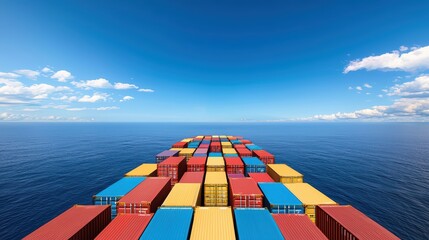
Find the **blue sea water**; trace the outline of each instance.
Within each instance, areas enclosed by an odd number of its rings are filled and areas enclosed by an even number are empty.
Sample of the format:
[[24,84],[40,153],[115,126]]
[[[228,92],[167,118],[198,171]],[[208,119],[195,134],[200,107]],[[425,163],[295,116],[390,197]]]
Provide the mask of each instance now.
[[200,123],[19,123],[1,123],[0,128],[0,239],[20,239],[54,217],[75,204],[90,204],[92,196],[119,179],[128,171],[144,162],[153,162],[156,154],[168,148],[175,142],[189,136],[213,134],[241,135],[274,154],[277,161],[286,163],[305,175],[305,180],[341,204],[351,204],[403,239],[429,239],[429,124],[425,123],[252,123],[245,124],[231,123],[216,124]]

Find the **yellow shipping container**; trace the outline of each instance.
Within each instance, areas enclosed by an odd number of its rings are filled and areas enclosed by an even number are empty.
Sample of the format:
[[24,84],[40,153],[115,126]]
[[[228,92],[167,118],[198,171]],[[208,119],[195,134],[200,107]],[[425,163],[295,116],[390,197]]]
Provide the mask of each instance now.
[[233,148],[223,148],[222,150],[223,154],[237,154],[236,150]]
[[200,135],[198,136],[195,137],[197,138],[204,138],[204,136]]
[[168,150],[175,150],[180,151],[184,148],[171,148]]
[[225,135],[220,135],[219,138],[227,139],[226,138],[228,137]]
[[201,205],[201,184],[197,183],[176,183],[165,200],[162,206],[167,207],[195,207]]
[[221,142],[222,149],[223,148],[232,148],[232,144],[229,142]]
[[219,135],[212,135],[212,138],[219,138]]
[[228,185],[226,176],[226,172],[206,172],[205,180],[204,185],[204,206],[228,206]]
[[338,204],[308,183],[288,183],[284,184],[303,204],[305,208],[305,212],[314,223],[316,219],[315,214],[315,207],[318,205],[327,205]]
[[152,164],[144,163],[124,175],[127,177],[135,177],[152,176],[156,176],[157,172],[157,164]]
[[182,139],[181,142],[190,142],[194,139],[192,138],[184,138],[186,139]]
[[224,172],[225,170],[225,165],[224,158],[222,157],[208,157],[206,165],[207,166],[206,171],[209,172]]
[[203,239],[208,240],[216,240],[220,239],[227,240],[236,240],[234,224],[231,207],[197,207],[195,210],[190,239],[193,240],[199,240]]
[[284,183],[302,183],[303,181],[303,175],[285,164],[267,164],[267,172],[274,181]]
[[184,148],[179,152],[179,156],[184,156],[186,157],[186,161],[190,160],[188,159],[191,158],[195,150],[195,148]]

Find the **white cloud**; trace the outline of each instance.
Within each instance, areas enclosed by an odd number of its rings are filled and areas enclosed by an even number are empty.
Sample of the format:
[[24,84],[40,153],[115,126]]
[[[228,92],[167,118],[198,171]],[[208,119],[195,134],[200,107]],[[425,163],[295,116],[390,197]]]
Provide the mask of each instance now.
[[406,82],[401,84],[397,84],[390,88],[389,96],[393,96],[410,97],[429,97],[429,75],[423,75],[418,77],[414,80],[409,82]]
[[353,87],[349,86],[348,89],[349,90],[353,90]]
[[357,86],[356,89],[356,90],[361,91],[363,90],[361,86]]
[[65,70],[62,70],[58,71],[51,76],[52,79],[56,79],[60,82],[66,82],[68,80],[72,79],[73,77],[71,73]]
[[409,48],[405,46],[400,46],[399,50],[402,52],[407,51]]
[[114,86],[115,89],[120,90],[132,89],[136,89],[138,88],[137,86],[133,84],[123,83],[115,83]]
[[100,79],[91,80],[76,82],[75,81],[71,82],[71,84],[79,88],[89,89],[94,88],[111,88],[113,87],[111,83],[107,80],[103,78],[98,78]]
[[106,101],[109,96],[108,94],[100,93],[94,93],[92,96],[88,95],[86,95],[79,99],[78,102],[93,103],[99,101]]
[[150,89],[140,89],[137,91],[142,92],[154,92],[154,90]]
[[67,108],[64,110],[71,111],[83,111],[88,109],[84,107],[85,108]]
[[95,109],[98,111],[104,111],[113,110],[117,110],[121,108],[114,106],[110,107],[100,107]]
[[381,94],[377,95],[379,98],[383,98],[383,96],[384,95]]
[[368,88],[372,88],[372,85],[371,85],[367,83],[366,84],[365,82],[364,87]]
[[8,72],[0,72],[0,78],[15,78],[19,77],[19,75],[14,73]]
[[21,75],[33,80],[37,79],[37,78],[40,74],[40,72],[26,69],[20,69],[22,70],[17,70],[14,72],[20,75]]
[[122,97],[124,98],[120,100],[120,102],[124,102],[127,101],[132,100],[135,98],[131,96],[124,96],[126,97]]
[[46,67],[44,67],[41,71],[44,73],[48,73],[53,72],[50,68]]
[[362,59],[358,59],[350,62],[348,66],[344,69],[344,73],[346,73],[363,69],[370,70],[400,70],[410,72],[418,70],[424,70],[429,69],[429,45],[424,47],[412,49],[408,52],[404,52],[394,51],[390,53],[385,53],[381,55],[367,57]]

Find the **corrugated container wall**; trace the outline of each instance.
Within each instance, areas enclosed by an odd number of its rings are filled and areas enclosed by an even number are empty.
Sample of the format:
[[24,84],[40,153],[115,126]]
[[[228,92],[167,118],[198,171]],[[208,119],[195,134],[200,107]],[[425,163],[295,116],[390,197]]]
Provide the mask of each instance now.
[[171,184],[173,185],[178,182],[186,170],[187,168],[187,164],[184,156],[180,157],[171,157],[158,164],[158,168],[157,172],[159,177],[170,177],[171,179]]
[[50,221],[23,238],[25,240],[69,240],[93,239],[111,222],[111,217],[110,206],[79,205],[75,205]]
[[263,193],[265,197],[264,202],[265,207],[267,207],[270,212],[274,213],[297,214],[304,214],[304,208],[302,202],[294,195],[281,183],[274,182],[272,183],[260,183],[258,184]]
[[267,167],[267,172],[276,182],[289,183],[302,183],[303,181],[303,175],[285,164],[268,164]]
[[187,171],[190,172],[203,172],[205,171],[205,167],[207,158],[205,157],[191,157],[187,163]]
[[158,209],[154,216],[140,238],[140,240],[161,240],[188,239],[190,234],[191,224],[192,219],[193,215],[193,208],[162,208],[164,207]]
[[229,207],[197,207],[195,210],[195,214],[193,222],[190,240],[221,240],[236,240],[235,234],[234,223],[231,208]]
[[206,175],[204,185],[204,206],[228,206],[228,185],[226,176],[225,172],[206,172]]
[[234,211],[236,225],[237,229],[238,239],[256,239],[282,240],[284,239],[281,233],[271,215],[266,209],[262,208],[235,208]]
[[316,211],[316,225],[329,239],[336,240],[350,239],[369,240],[379,239],[386,240],[400,240],[395,235],[356,209],[351,206],[337,206],[333,205],[331,206],[317,206]]
[[264,150],[254,150],[253,153],[253,155],[259,158],[265,164],[274,164],[275,162],[275,160],[274,155]]
[[139,184],[146,178],[144,177],[126,177],[119,180],[102,191],[97,194],[93,196],[93,205],[111,205],[111,215],[112,219],[116,217],[117,213],[116,212],[116,202],[120,199]]
[[127,240],[138,240],[147,226],[153,215],[154,214],[124,214],[120,215],[111,222],[94,240],[110,240],[114,239]]
[[186,162],[187,161],[192,157],[194,152],[195,152],[195,148],[186,148],[182,149],[179,153],[179,156],[183,156],[186,158]]
[[257,158],[255,157],[243,157],[242,159],[244,163],[245,167],[245,175],[248,176],[248,173],[259,172],[266,172],[266,167],[264,163]]
[[244,165],[240,157],[225,157],[226,170],[227,174],[244,174]]
[[263,208],[263,202],[264,196],[257,184],[253,179],[249,178],[229,178],[230,196],[230,203],[233,208]]
[[305,214],[272,214],[272,216],[280,230],[282,234],[285,239],[302,240],[328,240],[328,239]]
[[167,177],[148,177],[147,179],[138,185],[132,190],[123,197],[117,202],[117,214],[126,213],[134,213],[143,214],[154,213],[166,198],[171,189],[171,178]]
[[206,170],[208,172],[224,172],[225,170],[225,165],[224,158],[222,157],[208,157],[207,161]]
[[159,163],[168,158],[174,156],[178,156],[179,151],[177,150],[166,150],[156,155],[156,162]]

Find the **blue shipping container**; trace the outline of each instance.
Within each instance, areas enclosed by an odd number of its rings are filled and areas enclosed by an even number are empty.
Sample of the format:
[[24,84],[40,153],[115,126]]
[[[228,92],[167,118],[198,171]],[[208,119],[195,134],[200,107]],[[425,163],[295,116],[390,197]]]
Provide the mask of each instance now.
[[253,151],[254,150],[262,150],[262,148],[254,144],[245,144],[245,145],[248,149]]
[[182,208],[164,208],[162,207],[157,210],[152,219],[140,238],[140,240],[170,240],[189,239],[190,232],[193,215],[193,209],[184,207]]
[[224,157],[238,157],[238,154],[224,154]]
[[263,208],[236,208],[234,211],[236,225],[237,229],[238,239],[255,240],[267,239],[274,240],[278,239],[283,240],[284,239],[277,225],[271,215],[269,211]]
[[203,139],[202,144],[210,144],[211,141],[209,140],[204,140]]
[[304,208],[302,202],[288,189],[281,183],[277,182],[271,182],[269,183],[258,183],[258,184],[264,195],[264,206],[268,208],[272,213],[283,213],[300,214],[304,214]]
[[232,145],[241,144],[242,144],[241,140],[231,140]]
[[245,175],[248,176],[248,173],[255,173],[262,172],[266,172],[266,167],[264,163],[259,159],[256,157],[243,157],[242,159],[245,165]]
[[221,152],[210,152],[209,155],[209,157],[222,157],[223,156]]
[[97,194],[93,196],[93,201],[94,205],[106,205],[111,204],[111,215],[112,219],[116,217],[116,202],[125,195],[146,179],[145,177],[124,177]]

